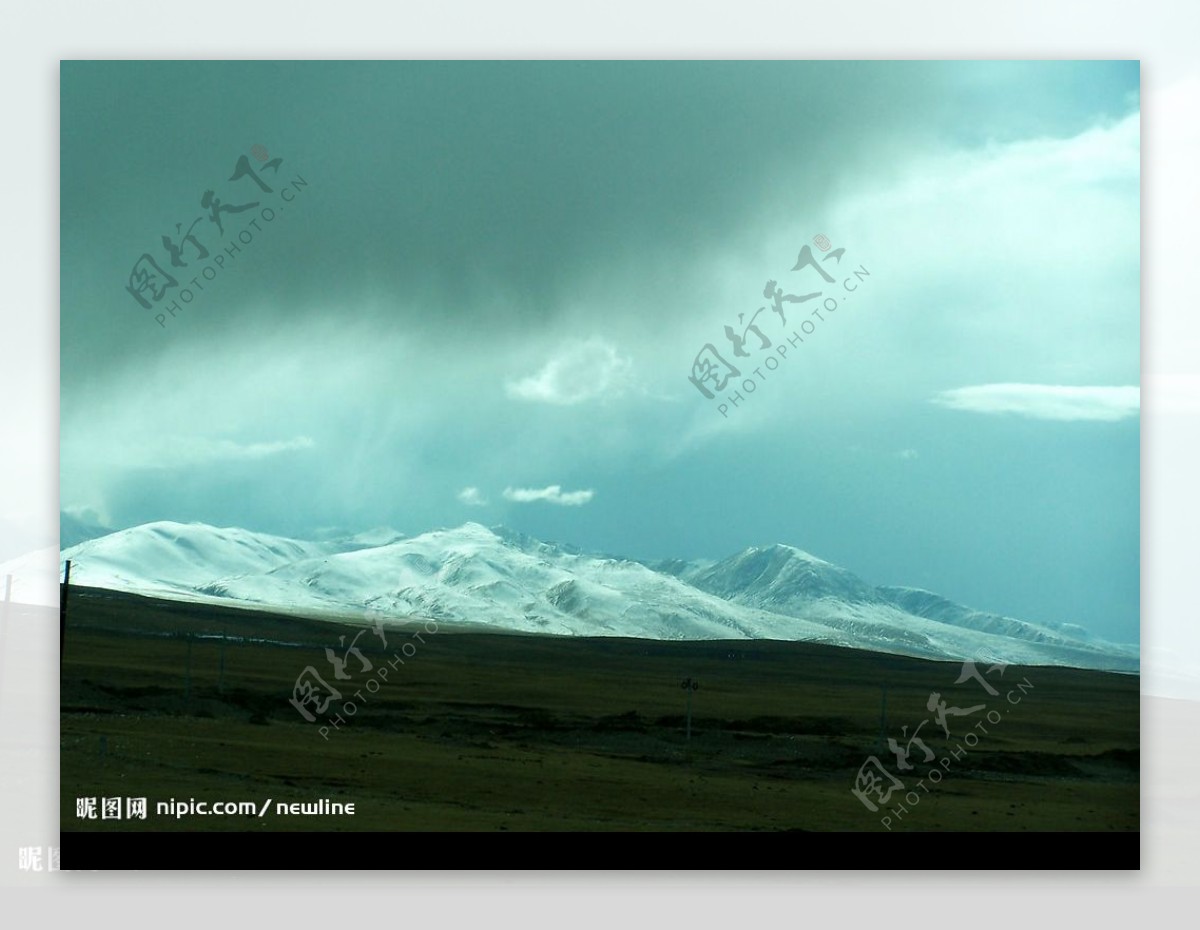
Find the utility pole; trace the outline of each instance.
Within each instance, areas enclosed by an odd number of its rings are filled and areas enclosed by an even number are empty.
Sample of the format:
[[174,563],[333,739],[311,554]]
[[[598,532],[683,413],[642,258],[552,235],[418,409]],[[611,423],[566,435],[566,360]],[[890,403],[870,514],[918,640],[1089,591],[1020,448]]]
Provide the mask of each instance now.
[[190,710],[191,677],[192,639],[190,633],[185,633],[186,647],[185,693],[185,706]]
[[223,626],[221,640],[219,659],[218,693],[223,695],[223,682],[225,666],[226,627]]
[[887,692],[888,686],[884,682],[881,687],[880,733],[879,742],[881,747],[886,746],[887,714]]
[[686,739],[690,742],[691,736],[692,708],[692,694],[697,690],[699,686],[697,681],[689,677],[682,681],[681,686],[686,691]]
[[65,653],[65,635],[67,616],[71,565],[71,560],[66,560],[64,579],[60,587],[60,667]]

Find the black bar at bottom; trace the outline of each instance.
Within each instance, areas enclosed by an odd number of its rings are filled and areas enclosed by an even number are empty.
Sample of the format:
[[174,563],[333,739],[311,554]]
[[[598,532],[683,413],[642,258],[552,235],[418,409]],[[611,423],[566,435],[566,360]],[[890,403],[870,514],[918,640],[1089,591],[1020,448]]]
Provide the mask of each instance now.
[[[929,869],[936,871],[1120,871],[1140,869],[1140,833],[950,833],[942,832],[814,834],[799,837],[791,831],[770,833],[690,833],[686,836],[664,833],[628,834],[631,854],[623,863],[626,868],[658,869],[668,862],[676,869],[737,869],[743,852],[768,853],[779,867],[799,871],[815,870],[898,871]],[[368,871],[412,870],[412,845],[398,844],[394,863],[379,855],[377,845],[361,845],[361,859],[354,859],[356,833],[320,832],[239,833],[235,832],[63,832],[60,837],[62,870],[197,870],[193,864],[206,861],[218,866],[212,870],[330,870],[331,857],[318,852],[336,843],[336,870]],[[469,834],[470,861],[455,862],[455,868],[472,869],[497,861],[493,853],[520,849],[525,863],[562,865],[561,834],[504,833]],[[950,861],[968,866],[964,869],[946,868]]]

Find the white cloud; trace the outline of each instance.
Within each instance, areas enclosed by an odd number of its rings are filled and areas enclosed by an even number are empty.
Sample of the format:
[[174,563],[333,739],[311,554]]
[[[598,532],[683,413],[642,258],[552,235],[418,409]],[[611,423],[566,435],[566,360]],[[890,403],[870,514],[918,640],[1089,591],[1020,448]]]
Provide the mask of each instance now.
[[987,414],[1015,414],[1037,419],[1068,421],[1080,420],[1115,421],[1138,415],[1141,390],[1136,386],[1070,386],[1009,383],[978,385],[943,391],[931,399],[933,403],[949,408]]
[[457,496],[460,502],[469,506],[485,506],[488,502],[477,487],[469,486],[462,489]]
[[608,394],[619,394],[626,388],[631,368],[630,360],[618,352],[615,346],[599,338],[565,344],[537,373],[505,384],[508,396],[523,400],[560,405],[573,405]]
[[916,449],[906,448],[897,453],[898,457],[903,460],[914,460],[920,457]]
[[291,439],[269,442],[241,444],[230,441],[212,441],[206,444],[207,451],[215,458],[248,459],[257,459],[287,452],[312,448],[314,444],[313,440],[306,436],[299,436]]
[[511,488],[506,488],[503,494],[506,499],[514,502],[525,503],[541,501],[563,506],[580,506],[591,501],[595,493],[591,489],[568,492],[563,492],[560,485],[552,485],[541,489]]
[[153,469],[166,469],[207,465],[223,462],[254,461],[286,453],[312,449],[316,444],[309,436],[297,436],[289,439],[261,442],[242,442],[198,436],[165,435],[148,438],[138,443],[114,447],[111,452],[117,462],[126,467]]
[[110,526],[110,522],[104,509],[94,505],[73,505],[61,507],[61,512],[79,521],[104,527]]

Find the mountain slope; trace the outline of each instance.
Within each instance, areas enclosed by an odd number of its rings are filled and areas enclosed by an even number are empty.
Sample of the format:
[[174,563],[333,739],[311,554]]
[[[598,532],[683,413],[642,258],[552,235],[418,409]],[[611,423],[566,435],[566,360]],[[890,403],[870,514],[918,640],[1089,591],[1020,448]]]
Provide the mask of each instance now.
[[846,570],[787,545],[752,548],[715,563],[672,562],[655,565],[590,554],[509,531],[470,524],[406,539],[388,531],[376,537],[315,543],[201,524],[153,523],[85,542],[63,552],[74,561],[73,578],[81,584],[188,599],[204,599],[330,617],[417,616],[506,630],[566,635],[623,636],[663,639],[728,639],[759,638],[810,641],[931,658],[987,658],[999,661],[1137,670],[1137,648],[1090,641],[1085,633],[1065,625],[1051,627],[979,612],[917,589],[875,588]]
[[65,549],[62,557],[73,561],[73,579],[81,584],[134,592],[189,595],[215,593],[207,589],[220,586],[222,581],[248,575],[259,576],[302,559],[315,557],[334,550],[334,544],[309,543],[233,528],[220,529],[202,524],[185,524],[163,521],[133,527]]

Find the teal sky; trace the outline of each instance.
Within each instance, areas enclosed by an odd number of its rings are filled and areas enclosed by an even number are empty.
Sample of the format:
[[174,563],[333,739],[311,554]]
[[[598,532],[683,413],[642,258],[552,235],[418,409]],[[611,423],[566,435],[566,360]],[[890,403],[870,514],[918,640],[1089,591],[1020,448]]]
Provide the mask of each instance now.
[[[923,586],[969,605],[1035,620],[1071,620],[1115,640],[1139,639],[1139,71],[1137,62],[388,63],[67,62],[61,70],[62,509],[120,527],[157,519],[194,520],[299,536],[388,525],[410,534],[473,520],[632,557],[720,557],[747,546],[786,541],[881,583]],[[747,374],[808,318],[815,327],[726,417],[687,380],[696,354],[709,342]],[[255,217],[259,228],[173,319],[154,321],[180,290],[145,309],[125,290],[135,261],[148,252],[185,287]],[[806,304],[785,304],[788,327],[769,308],[756,319],[772,346],[735,359],[723,329],[762,307],[768,278],[790,294],[838,294],[839,309],[818,322]],[[818,233],[844,249],[832,286],[793,264]],[[201,217],[193,232],[210,258],[185,245],[186,268],[172,268],[160,238]],[[200,204],[209,189],[227,205],[260,204],[224,218],[223,238]],[[243,154],[272,192],[230,174]],[[851,295],[841,282],[858,267],[871,272]],[[272,171],[251,152],[256,144],[283,161]]]

